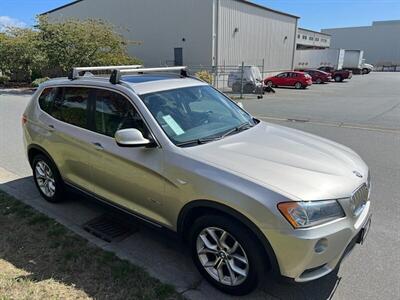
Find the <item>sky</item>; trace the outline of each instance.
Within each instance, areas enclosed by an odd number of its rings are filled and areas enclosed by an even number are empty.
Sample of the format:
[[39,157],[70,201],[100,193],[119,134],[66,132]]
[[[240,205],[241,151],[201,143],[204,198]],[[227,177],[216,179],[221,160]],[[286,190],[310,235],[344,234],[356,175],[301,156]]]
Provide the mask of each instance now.
[[[371,25],[372,21],[389,20],[393,20],[400,19],[400,0],[253,0],[253,2],[278,10],[299,16],[299,26],[318,31],[323,28],[327,28],[357,26],[366,26]],[[0,32],[4,26],[16,25],[17,26],[32,26],[35,21],[35,15],[57,7],[70,2],[69,0],[0,0]]]

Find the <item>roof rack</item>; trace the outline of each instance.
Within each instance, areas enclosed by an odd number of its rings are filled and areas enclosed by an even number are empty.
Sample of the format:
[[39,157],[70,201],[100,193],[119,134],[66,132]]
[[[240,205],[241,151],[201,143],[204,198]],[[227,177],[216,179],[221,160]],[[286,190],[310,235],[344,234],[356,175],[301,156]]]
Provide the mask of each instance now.
[[113,84],[118,84],[120,81],[122,75],[130,74],[134,74],[155,73],[167,72],[176,71],[180,71],[180,75],[183,77],[188,77],[187,67],[186,66],[182,66],[178,67],[169,67],[147,68],[132,68],[130,69],[126,68],[120,69],[122,68],[117,68],[111,72],[110,81]]
[[72,69],[69,74],[68,77],[70,80],[74,80],[78,78],[80,73],[85,71],[100,71],[113,70],[111,71],[117,70],[130,69],[134,69],[143,68],[143,65],[123,65],[119,66],[106,66],[86,67],[77,67]]

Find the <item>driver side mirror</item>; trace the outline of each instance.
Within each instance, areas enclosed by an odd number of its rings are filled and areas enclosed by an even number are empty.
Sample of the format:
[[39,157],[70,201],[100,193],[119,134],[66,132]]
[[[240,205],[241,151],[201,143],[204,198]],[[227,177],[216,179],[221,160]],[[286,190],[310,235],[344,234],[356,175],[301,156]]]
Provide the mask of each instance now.
[[144,138],[141,132],[137,129],[133,128],[128,128],[130,129],[126,129],[118,130],[115,134],[115,139],[117,144],[122,147],[151,147],[155,145],[155,142],[149,139]]

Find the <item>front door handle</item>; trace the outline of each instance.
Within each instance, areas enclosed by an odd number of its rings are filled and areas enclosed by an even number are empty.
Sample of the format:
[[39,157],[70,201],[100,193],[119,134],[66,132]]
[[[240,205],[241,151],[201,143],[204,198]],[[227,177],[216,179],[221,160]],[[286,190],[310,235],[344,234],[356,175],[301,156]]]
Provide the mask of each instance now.
[[94,142],[93,144],[96,150],[100,151],[104,150],[103,146],[99,143],[98,142]]
[[48,126],[48,130],[52,132],[55,130],[55,129],[54,125],[50,124]]

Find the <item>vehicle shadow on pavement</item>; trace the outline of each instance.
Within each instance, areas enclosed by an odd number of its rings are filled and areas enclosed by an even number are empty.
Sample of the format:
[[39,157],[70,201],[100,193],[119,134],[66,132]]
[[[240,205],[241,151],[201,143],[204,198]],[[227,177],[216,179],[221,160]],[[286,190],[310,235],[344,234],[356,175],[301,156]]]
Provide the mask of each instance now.
[[[205,282],[192,264],[189,253],[181,241],[173,234],[167,231],[153,228],[139,222],[133,217],[116,211],[110,207],[91,198],[77,193],[68,193],[68,198],[64,203],[52,204],[44,201],[38,193],[31,177],[25,177],[8,181],[0,185],[0,189],[62,224],[79,235],[107,251],[113,252],[118,256],[146,269],[150,275],[159,279],[163,282],[174,285],[179,293],[183,294],[187,299],[232,299],[232,297],[222,294]],[[61,282],[78,287],[90,296],[95,296],[90,281],[96,279],[96,274],[91,275],[92,279],[81,280],[74,270],[65,269],[64,260],[51,262],[56,265],[50,268],[37,267],[48,263],[45,258],[40,258],[44,250],[40,247],[31,247],[38,252],[30,253],[30,257],[37,257],[36,265],[32,264],[24,251],[17,251],[5,245],[0,246],[9,250],[0,252],[0,258],[30,273],[29,278],[36,280],[43,280],[53,278]],[[336,271],[321,279],[304,284],[280,282],[273,280],[268,280],[264,287],[241,299],[331,299],[340,281]],[[105,213],[112,214],[115,218],[138,227],[138,230],[124,240],[108,243],[83,230],[82,225]],[[29,247],[29,243],[25,243],[23,247]],[[64,272],[56,273],[60,269]]]

